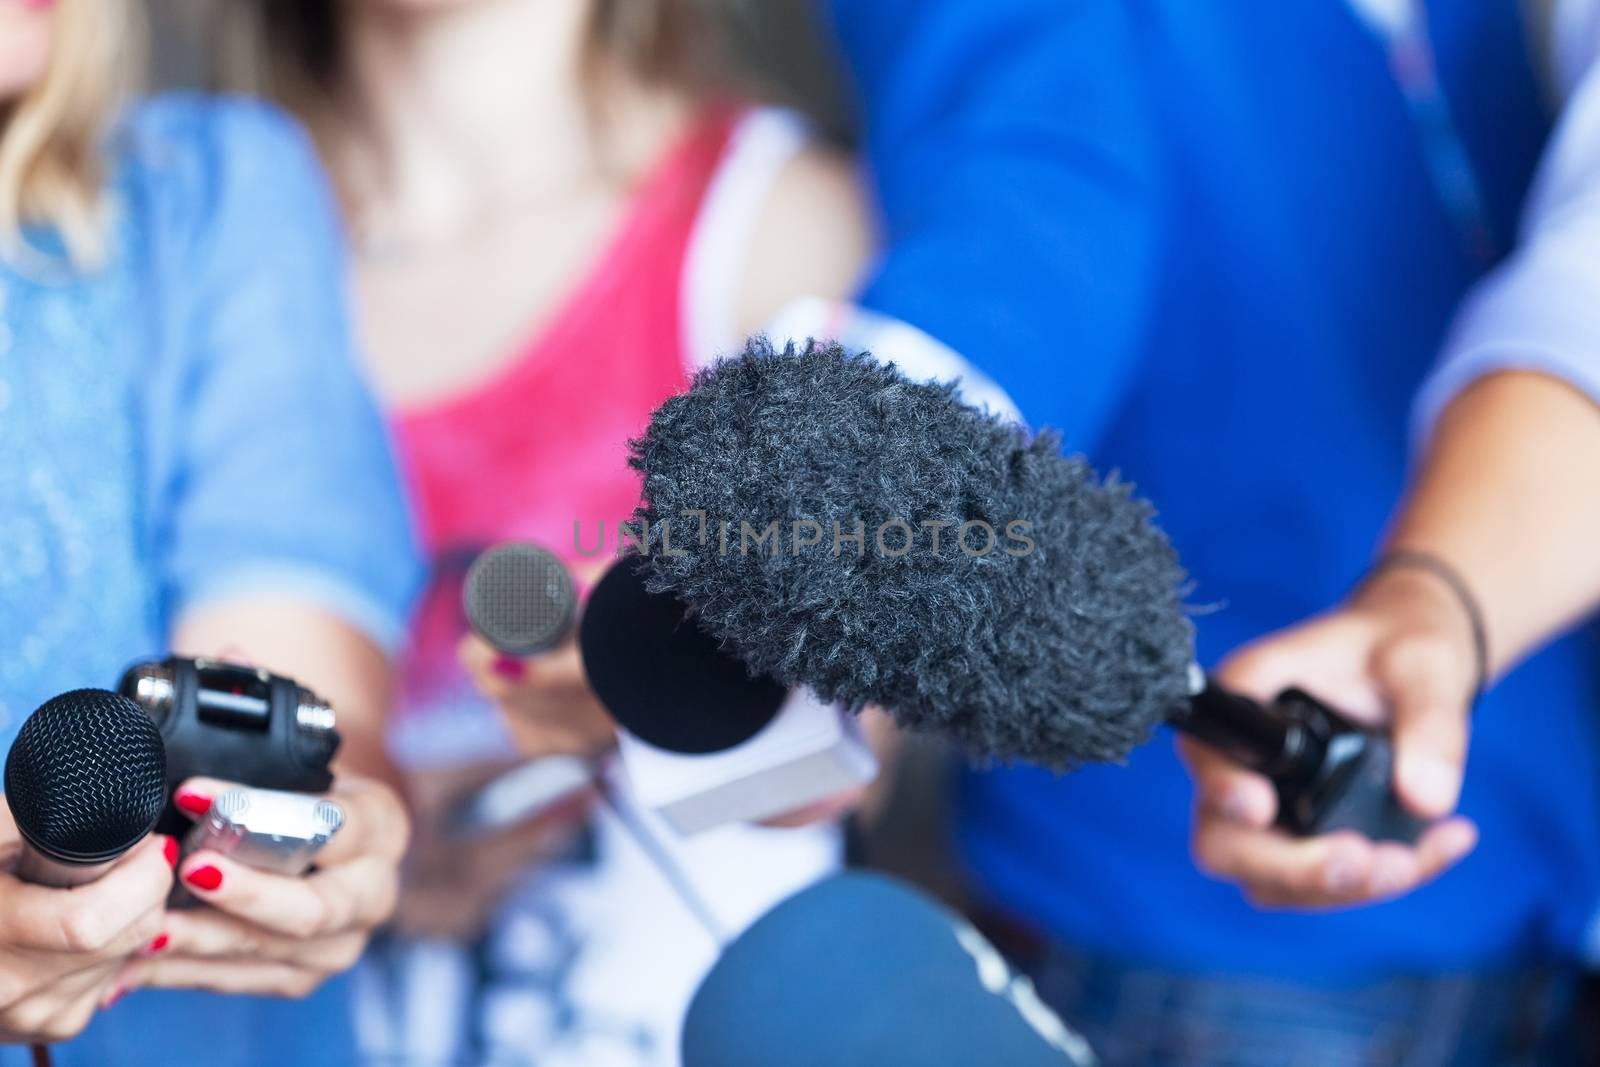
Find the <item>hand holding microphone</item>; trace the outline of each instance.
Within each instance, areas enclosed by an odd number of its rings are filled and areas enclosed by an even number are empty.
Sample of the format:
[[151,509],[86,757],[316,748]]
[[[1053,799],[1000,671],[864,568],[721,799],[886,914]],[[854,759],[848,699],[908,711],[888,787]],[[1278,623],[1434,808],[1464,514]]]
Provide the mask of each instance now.
[[[462,656],[483,689],[511,713],[513,732],[540,739],[539,754],[595,755],[617,739],[637,797],[685,834],[727,823],[789,817],[792,824],[839,814],[877,770],[871,757],[834,710],[753,672],[701,629],[675,598],[646,591],[636,554],[623,554],[599,577],[584,608],[577,642],[569,641],[578,613],[572,580],[561,560],[538,545],[513,541],[484,552],[469,571],[463,592],[464,610],[477,636],[463,643]],[[537,654],[555,648],[578,651],[580,661],[563,672],[540,659],[528,670],[549,676],[541,692],[507,679],[501,656]],[[518,703],[545,709],[547,714],[518,716]],[[566,687],[565,701],[546,702]],[[590,725],[596,711],[604,726]]]
[[[1395,788],[1410,808],[1433,818],[1445,818],[1455,809],[1466,758],[1470,707],[1476,683],[1471,622],[1456,596],[1436,575],[1412,568],[1382,568],[1343,605],[1319,617],[1251,644],[1220,665],[1218,679],[1240,692],[1267,697],[1294,683],[1313,690],[1373,727],[1389,726],[1395,740]],[[1233,763],[1208,746],[1181,739],[1180,750],[1198,789],[1192,846],[1198,864],[1212,874],[1240,883],[1259,905],[1316,908],[1346,906],[1401,895],[1436,876],[1472,851],[1477,829],[1465,818],[1453,817],[1431,829],[1411,848],[1345,831],[1297,841],[1273,829],[1278,799],[1268,780]]]
[[612,721],[591,689],[575,638],[578,598],[573,576],[561,559],[542,547],[528,542],[505,543],[480,555],[466,576],[462,600],[472,630],[458,646],[458,660],[481,691],[501,708],[507,728],[521,753],[530,757],[560,755],[593,758],[610,749],[616,741]]
[[165,755],[158,732],[136,704],[106,690],[77,690],[47,701],[25,722],[5,762],[6,804],[0,812],[0,846],[13,873],[0,875],[0,1040],[11,1042],[56,1042],[73,1036],[87,1024],[127,961],[159,943],[178,850],[174,839],[150,833],[165,803]]
[[[307,995],[326,979],[355,965],[373,931],[392,914],[398,892],[399,868],[410,832],[404,808],[392,790],[376,781],[341,774],[326,797],[342,812],[342,824],[316,856],[316,868],[303,876],[259,869],[219,850],[206,849],[185,856],[178,868],[179,881],[205,907],[170,911],[163,948],[127,963],[108,999],[140,987],[199,988],[225,993],[297,997]],[[217,779],[189,779],[178,789],[178,807],[191,818],[200,819],[233,785]]]
[[[953,385],[912,382],[892,367],[821,344],[777,354],[759,338],[741,355],[700,374],[689,391],[664,403],[635,447],[634,464],[646,476],[641,519],[651,523],[648,585],[693,607],[702,625],[754,668],[855,708],[879,703],[908,729],[939,732],[980,756],[1028,761],[1064,770],[1086,762],[1119,761],[1165,722],[1271,780],[1279,826],[1300,837],[1346,829],[1405,844],[1423,839],[1431,814],[1390,788],[1394,749],[1388,737],[1294,689],[1256,700],[1224,689],[1194,664],[1193,628],[1182,604],[1186,578],[1150,507],[1116,479],[1101,480],[1083,460],[1062,457],[1058,438],[1027,430],[960,402]],[[733,533],[696,541],[683,535],[685,521]],[[747,529],[766,532],[751,551]]]

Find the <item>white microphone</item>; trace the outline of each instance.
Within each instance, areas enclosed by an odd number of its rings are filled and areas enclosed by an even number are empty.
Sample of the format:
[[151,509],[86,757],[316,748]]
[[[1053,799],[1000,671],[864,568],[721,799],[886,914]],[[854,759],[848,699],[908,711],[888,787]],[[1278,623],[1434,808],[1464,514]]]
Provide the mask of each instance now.
[[787,690],[769,677],[752,676],[746,666],[699,628],[675,597],[646,591],[636,555],[620,559],[592,590],[580,627],[580,645],[591,687],[619,724],[619,750],[635,796],[681,834],[694,834],[733,822],[754,822],[793,811],[874,780],[878,766],[852,715],[817,699],[808,689]]

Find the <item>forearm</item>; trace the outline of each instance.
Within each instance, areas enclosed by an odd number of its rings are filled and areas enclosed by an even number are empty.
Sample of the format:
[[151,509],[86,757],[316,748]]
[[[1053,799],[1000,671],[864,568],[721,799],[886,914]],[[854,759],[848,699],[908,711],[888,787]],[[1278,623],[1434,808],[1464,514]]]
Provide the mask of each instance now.
[[1486,376],[1456,397],[1437,423],[1412,490],[1393,523],[1386,547],[1430,551],[1457,569],[1482,606],[1487,631],[1490,675],[1495,677],[1554,634],[1600,605],[1600,424],[1600,411],[1591,399],[1557,379],[1540,373],[1515,371]]
[[393,671],[388,657],[371,639],[340,619],[300,601],[267,598],[223,601],[198,608],[179,620],[171,640],[175,652],[186,655],[211,655],[250,663],[293,678],[328,700],[337,713],[342,742],[336,763],[337,769],[394,783],[399,779],[384,746],[384,726],[393,696]]

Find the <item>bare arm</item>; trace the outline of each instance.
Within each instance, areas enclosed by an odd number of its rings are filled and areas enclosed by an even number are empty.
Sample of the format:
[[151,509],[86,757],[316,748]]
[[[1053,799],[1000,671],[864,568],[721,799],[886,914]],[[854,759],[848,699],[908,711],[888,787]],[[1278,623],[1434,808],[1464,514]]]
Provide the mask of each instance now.
[[[172,646],[183,654],[209,654],[250,663],[291,677],[318,692],[335,707],[343,739],[332,798],[345,810],[346,823],[306,878],[293,878],[256,871],[217,853],[203,851],[184,858],[177,875],[209,907],[167,914],[160,951],[134,960],[122,972],[109,998],[138,987],[200,988],[217,992],[304,996],[331,975],[354,965],[373,930],[394,912],[401,863],[409,833],[408,818],[392,782],[395,773],[383,749],[383,724],[393,685],[389,660],[374,642],[338,617],[295,600],[264,597],[231,599],[191,611],[175,628]],[[179,787],[200,802],[214,798],[228,783],[193,778]]]
[[[1453,569],[1481,607],[1487,641],[1487,674],[1491,679],[1600,605],[1600,333],[1600,277],[1593,250],[1600,245],[1600,66],[1590,57],[1541,164],[1517,251],[1471,294],[1458,317],[1443,359],[1418,401],[1427,438],[1413,484],[1397,510],[1383,549],[1427,552]],[[1424,569],[1387,570],[1328,613],[1245,647],[1220,668],[1223,681],[1265,698],[1291,683],[1394,731],[1396,792],[1418,814],[1438,819],[1455,810],[1469,749],[1469,708],[1478,668],[1467,612],[1446,581]],[[1296,907],[1353,905],[1407,892],[1463,857],[1475,844],[1476,828],[1458,818],[1442,822],[1413,849],[1343,833],[1293,841],[1270,828],[1276,802],[1265,780],[1234,768],[1199,745],[1184,747],[1198,789],[1193,848],[1199,865],[1240,885],[1261,903]]]
[[1481,603],[1487,628],[1490,673],[1497,676],[1556,633],[1574,624],[1600,605],[1600,415],[1600,406],[1565,382],[1541,373],[1512,371],[1485,377],[1462,393],[1440,418],[1416,483],[1388,538],[1390,547],[1427,550],[1454,565]]
[[389,658],[372,640],[336,616],[298,601],[264,597],[229,600],[199,607],[178,622],[171,642],[176,653],[187,655],[209,655],[246,662],[291,677],[321,695],[336,710],[342,741],[337,763],[338,770],[392,783],[399,780],[382,744],[384,724],[393,696],[393,674]]

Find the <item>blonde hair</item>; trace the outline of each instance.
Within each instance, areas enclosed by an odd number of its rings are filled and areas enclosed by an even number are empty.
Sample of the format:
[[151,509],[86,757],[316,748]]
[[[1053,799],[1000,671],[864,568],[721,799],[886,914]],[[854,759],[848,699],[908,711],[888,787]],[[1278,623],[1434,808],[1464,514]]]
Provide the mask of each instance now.
[[58,232],[74,265],[93,266],[105,257],[106,232],[104,139],[108,123],[128,85],[142,43],[142,28],[131,0],[59,0],[55,9],[50,59],[42,79],[19,98],[0,106],[0,252],[14,255],[26,251],[22,228],[41,224]]

